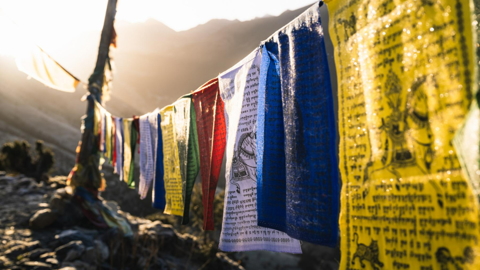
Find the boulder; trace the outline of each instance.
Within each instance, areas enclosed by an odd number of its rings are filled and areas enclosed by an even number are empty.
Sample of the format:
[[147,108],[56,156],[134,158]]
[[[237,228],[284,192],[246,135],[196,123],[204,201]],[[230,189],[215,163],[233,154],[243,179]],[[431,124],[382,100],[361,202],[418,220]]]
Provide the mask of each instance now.
[[47,252],[49,253],[45,253],[39,256],[39,260],[42,261],[47,262],[45,261],[51,258],[56,258],[55,252]]
[[36,260],[42,255],[51,251],[48,249],[42,248],[38,248],[28,252],[21,255],[19,255],[23,258],[27,258],[30,260]]
[[46,261],[46,263],[48,263],[52,265],[53,266],[57,266],[59,262],[58,261],[56,258],[48,258]]
[[55,235],[55,240],[53,241],[51,245],[55,247],[56,247],[67,244],[69,242],[78,240],[82,242],[85,246],[93,246],[94,244],[94,240],[93,236],[90,235],[82,232],[78,230],[65,230],[60,233],[61,234]]
[[13,246],[4,252],[4,256],[5,256],[11,259],[15,259],[20,255],[37,248],[40,247],[40,243],[39,241],[36,241],[32,242],[23,242],[22,244]]
[[55,222],[57,218],[57,214],[51,211],[51,209],[43,209],[38,211],[31,217],[29,222],[30,228],[35,229],[42,229],[47,227]]
[[70,262],[63,262],[62,264],[62,268],[60,269],[63,269],[67,267],[72,267],[68,269],[70,269],[83,270],[96,270],[97,268],[96,266],[88,264],[88,263],[77,260],[78,261]]
[[24,177],[26,178],[22,178],[15,183],[15,187],[17,190],[23,188],[31,189],[38,186],[37,182],[32,178],[28,178]]
[[52,269],[51,265],[46,263],[33,261],[28,261],[21,264],[21,265],[24,269],[41,270],[48,270]]
[[72,261],[77,259],[82,255],[85,250],[85,246],[82,243],[82,241],[72,241],[68,243],[57,248],[55,251],[56,256],[59,261]]
[[103,242],[99,240],[95,240],[95,247],[97,254],[97,260],[101,262],[102,262],[108,259],[109,257],[109,249],[107,245]]

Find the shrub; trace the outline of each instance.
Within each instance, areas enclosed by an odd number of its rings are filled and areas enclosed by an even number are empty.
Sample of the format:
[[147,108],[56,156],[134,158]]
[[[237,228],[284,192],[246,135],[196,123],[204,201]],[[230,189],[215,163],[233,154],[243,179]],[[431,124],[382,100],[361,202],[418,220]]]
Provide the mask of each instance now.
[[34,177],[38,181],[48,179],[48,175],[52,170],[54,163],[54,155],[51,149],[44,147],[44,141],[38,140],[35,145],[35,150],[36,154],[33,158],[30,149],[30,144],[26,141],[15,140],[17,141],[5,143],[0,151],[0,169],[12,173],[19,173],[30,177]]

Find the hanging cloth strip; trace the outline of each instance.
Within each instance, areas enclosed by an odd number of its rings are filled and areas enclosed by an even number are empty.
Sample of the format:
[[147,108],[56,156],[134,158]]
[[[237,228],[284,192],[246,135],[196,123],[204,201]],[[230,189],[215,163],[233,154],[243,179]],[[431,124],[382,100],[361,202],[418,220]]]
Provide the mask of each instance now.
[[117,155],[116,154],[116,149],[117,151],[116,144],[116,123],[117,125],[116,117],[112,116],[111,117],[112,124],[111,147],[111,164],[113,167],[115,173]]
[[470,110],[463,125],[457,132],[453,141],[458,158],[463,170],[464,174],[469,182],[470,186],[472,187],[478,201],[480,204],[480,129],[480,110],[476,99],[474,99],[470,108]]
[[112,117],[110,113],[106,112],[105,115],[105,143],[104,156],[109,164],[112,164],[112,132],[113,128]]
[[157,209],[161,209],[161,210],[165,209],[166,203],[165,194],[164,171],[163,143],[163,139],[161,125],[162,118],[159,113],[157,116],[157,124],[155,127],[155,131],[157,134],[157,140],[155,160],[156,165],[155,167],[154,186],[152,194],[152,206]]
[[280,230],[297,239],[331,247],[337,246],[338,238],[338,218],[340,199],[339,175],[337,163],[337,136],[335,120],[334,103],[319,7],[315,4],[287,26],[276,33],[265,43],[262,58],[263,62],[260,89],[261,102],[258,120],[257,144],[260,148],[259,158],[261,164],[257,167],[258,183],[259,225]]
[[75,92],[75,90],[80,81],[59,64],[39,47],[33,44],[29,44],[27,49],[22,50],[22,55],[16,58],[16,62],[18,69],[47,86],[57,90],[68,92]]
[[225,110],[227,126],[226,166],[226,181],[223,225],[220,237],[219,248],[224,251],[235,252],[235,251],[266,250],[280,252],[301,253],[300,242],[279,231],[257,226],[257,207],[256,202],[257,198],[256,169],[256,128],[258,87],[261,59],[261,55],[257,49],[228,71],[219,76],[220,95],[225,103]]
[[175,105],[169,105],[160,110],[161,120],[162,118],[161,124],[163,145],[164,179],[166,204],[164,212],[166,214],[170,214],[179,216],[183,216],[184,210],[184,202],[182,184],[182,175],[179,154],[180,156],[174,123],[175,119]]
[[[449,269],[480,269],[480,260],[474,255],[480,253],[479,208],[475,192],[463,174],[452,140],[466,118],[473,98],[473,87],[477,87],[473,41],[471,1],[459,0],[416,1],[412,0],[389,2],[365,0],[353,1],[327,1],[330,33],[333,44],[338,83],[338,113],[340,140],[339,162],[342,179],[340,226],[341,236],[341,256],[340,269],[356,269],[363,265],[368,249],[369,269]],[[396,255],[401,253],[412,258],[402,259]],[[479,140],[467,143],[476,144]]]
[[136,132],[133,126],[133,119],[123,119],[124,143],[124,162],[123,166],[124,176],[124,180],[129,187],[134,187],[133,175],[134,157],[135,153],[136,137]]
[[139,123],[140,132],[139,157],[140,175],[138,192],[142,200],[147,196],[147,193],[153,179],[154,173],[154,167],[153,150],[155,146],[155,143],[152,138],[151,128],[149,120],[150,114],[146,114],[139,117]]
[[198,141],[196,125],[196,117],[194,108],[191,99],[191,95],[186,95],[174,103],[175,109],[175,118],[174,123],[175,131],[175,135],[179,151],[180,166],[182,173],[182,182],[184,206],[182,224],[188,224],[189,220],[189,213],[191,197],[192,192],[195,180],[199,172],[199,156]]
[[123,159],[123,151],[124,145],[123,136],[124,138],[123,131],[123,118],[115,118],[115,139],[116,153],[115,151],[116,157],[116,162],[114,168],[114,173],[118,174],[119,176],[120,182],[124,180]]
[[219,95],[218,78],[215,78],[206,83],[192,94],[192,100],[194,104],[196,115],[196,123],[198,134],[198,140],[200,151],[200,156],[202,187],[202,193],[203,215],[204,219],[203,230],[214,230],[213,205],[215,193],[217,186],[226,144],[226,130],[224,114],[224,104]]

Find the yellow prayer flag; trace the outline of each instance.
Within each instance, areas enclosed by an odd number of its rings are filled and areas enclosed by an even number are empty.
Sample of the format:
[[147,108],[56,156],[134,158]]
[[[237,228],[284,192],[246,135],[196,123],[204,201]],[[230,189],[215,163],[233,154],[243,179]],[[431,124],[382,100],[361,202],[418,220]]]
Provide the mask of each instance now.
[[66,70],[54,60],[39,47],[35,45],[30,45],[26,51],[22,52],[22,55],[16,58],[16,62],[18,69],[47,86],[54,89],[67,92],[75,92],[75,89],[79,83],[79,80]]
[[338,86],[340,148],[339,153],[340,167],[343,183],[340,221],[341,239],[341,269],[363,269],[367,270],[390,269],[480,269],[480,237],[478,204],[471,187],[461,173],[461,167],[451,142],[455,132],[462,125],[472,99],[472,89],[475,85],[471,3],[467,0],[437,0],[433,1],[393,0],[389,1],[369,0],[347,1],[333,0],[327,2],[329,13],[329,31],[334,47]]
[[131,136],[132,120],[128,119],[123,119],[123,125],[124,145],[123,156],[124,160],[123,161],[124,180],[127,184],[128,183],[130,178],[130,173],[132,158],[131,140]]
[[160,110],[163,147],[164,167],[164,178],[166,205],[164,212],[165,214],[169,214],[183,216],[184,208],[183,197],[182,174],[180,164],[179,152],[174,123],[174,105],[170,105]]

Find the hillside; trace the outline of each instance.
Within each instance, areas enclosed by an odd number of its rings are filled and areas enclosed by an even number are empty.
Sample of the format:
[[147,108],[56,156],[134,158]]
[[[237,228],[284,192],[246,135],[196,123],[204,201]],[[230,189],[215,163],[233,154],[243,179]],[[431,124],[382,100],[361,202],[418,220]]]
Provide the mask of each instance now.
[[[156,108],[168,105],[182,95],[191,91],[237,62],[254,49],[265,39],[304,11],[307,7],[293,11],[288,11],[277,17],[265,17],[246,22],[222,20],[215,20],[186,31],[176,32],[158,21],[152,20],[134,24],[117,21],[118,47],[112,54],[115,60],[116,72],[114,79],[114,92],[106,107],[114,114],[126,117],[146,113]],[[41,139],[56,152],[57,159],[57,173],[66,174],[74,163],[74,150],[80,137],[80,119],[85,110],[85,104],[79,100],[86,92],[81,85],[74,94],[64,93],[50,89],[34,80],[28,80],[26,75],[17,70],[13,58],[0,56],[0,144],[18,138],[26,138],[32,145],[35,139]],[[87,81],[95,62],[99,37],[99,32],[90,32],[79,36],[62,51],[50,52],[53,57],[83,81]]]

